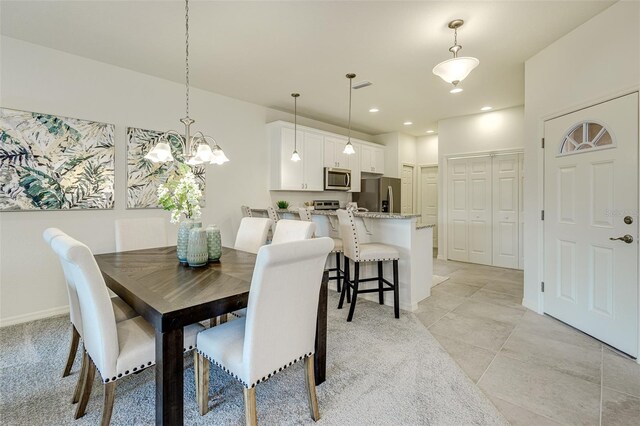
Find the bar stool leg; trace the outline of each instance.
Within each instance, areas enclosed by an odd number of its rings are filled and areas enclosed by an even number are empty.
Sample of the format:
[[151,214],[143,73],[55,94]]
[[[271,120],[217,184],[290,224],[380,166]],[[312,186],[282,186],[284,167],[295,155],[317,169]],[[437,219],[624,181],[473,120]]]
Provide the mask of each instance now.
[[341,269],[340,260],[341,254],[340,252],[336,252],[336,271],[337,291],[341,293]]
[[[342,309],[345,297],[346,294],[350,284],[349,283],[349,259],[345,257],[345,261],[344,265],[345,269],[345,276],[343,282],[342,289],[338,306],[338,309]],[[349,303],[349,300],[346,301]]]
[[394,260],[393,263],[393,269],[394,291],[394,312],[395,318],[399,318],[399,289],[398,266],[398,260]]
[[379,260],[377,267],[378,265],[378,286],[379,304],[382,305],[384,304],[383,277],[383,262]]
[[351,323],[353,316],[356,304],[358,291],[359,281],[359,262],[354,262],[354,272],[353,291],[351,303],[347,321]]

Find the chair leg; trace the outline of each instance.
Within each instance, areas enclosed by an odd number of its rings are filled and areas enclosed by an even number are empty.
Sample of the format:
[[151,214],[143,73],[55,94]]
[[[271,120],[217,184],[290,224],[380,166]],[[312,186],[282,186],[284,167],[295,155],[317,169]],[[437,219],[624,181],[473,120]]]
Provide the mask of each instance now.
[[384,304],[383,277],[383,262],[379,261],[377,267],[378,265],[378,286],[379,304],[382,305]]
[[196,357],[198,366],[197,368],[198,374],[196,393],[200,416],[202,416],[208,413],[209,409],[208,404],[209,378],[210,368],[210,361],[200,354],[198,352]]
[[92,389],[96,370],[96,368],[92,360],[87,356],[87,370],[83,381],[82,388],[81,396],[75,412],[74,418],[77,419],[81,417],[85,414],[86,407],[88,403]]
[[194,377],[196,393],[196,402],[200,401],[199,400],[199,393],[198,395],[199,389],[199,355],[198,353],[195,349],[193,352],[194,357],[193,361],[194,369]]
[[351,303],[347,321],[351,323],[353,316],[357,300],[358,289],[359,285],[359,262],[354,262],[354,272],[353,291]]
[[314,368],[314,355],[305,358],[305,379],[307,390],[307,394],[310,412],[311,416],[314,421],[318,421],[320,418],[318,404],[317,400],[315,379]]
[[393,269],[394,291],[394,312],[395,318],[399,318],[399,289],[398,266],[398,260],[394,260],[393,263]]
[[82,355],[80,372],[77,381],[73,396],[71,401],[73,405],[78,402],[80,398],[84,382],[84,379],[87,373],[88,367],[88,355],[82,347]]
[[70,374],[76,355],[79,342],[80,336],[74,325],[72,324],[71,336],[71,340],[66,365],[64,369],[62,377],[66,377]]
[[101,426],[109,426],[112,414],[115,395],[116,383],[115,381],[113,382],[105,383],[104,388],[104,398],[102,415]]
[[336,252],[336,276],[337,288],[337,292],[341,293],[341,272],[340,274],[341,269],[340,260],[341,254],[340,252]]
[[223,314],[218,317],[218,325],[220,325],[227,322],[227,314]]
[[251,388],[244,388],[245,415],[246,425],[249,426],[257,426],[257,422],[256,401],[255,387]]
[[346,294],[349,287],[348,273],[349,269],[349,259],[345,257],[345,274],[342,287],[340,298],[338,306],[338,309],[342,309],[345,297]]
[[344,261],[345,269],[345,270],[343,282],[343,287],[346,287],[346,297],[347,303],[351,303],[351,285],[350,264],[349,260],[345,256],[345,263]]

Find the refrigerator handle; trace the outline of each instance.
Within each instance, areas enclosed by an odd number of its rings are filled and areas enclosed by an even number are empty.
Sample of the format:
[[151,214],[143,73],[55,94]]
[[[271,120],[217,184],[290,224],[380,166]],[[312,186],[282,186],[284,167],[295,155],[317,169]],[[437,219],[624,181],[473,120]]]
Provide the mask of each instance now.
[[393,193],[392,186],[388,186],[388,194],[389,208],[388,206],[389,213],[393,213],[394,212],[394,208]]

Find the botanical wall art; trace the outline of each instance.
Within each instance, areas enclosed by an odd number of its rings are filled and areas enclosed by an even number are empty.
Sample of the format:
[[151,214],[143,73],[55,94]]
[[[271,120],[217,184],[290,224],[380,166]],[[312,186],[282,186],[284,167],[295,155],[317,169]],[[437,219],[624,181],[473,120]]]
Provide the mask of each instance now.
[[54,115],[0,108],[0,211],[91,209],[112,209],[114,204],[114,125]]
[[[153,163],[143,157],[153,148],[157,138],[162,132],[128,127],[127,132],[127,208],[160,208],[157,192],[159,186],[169,179],[179,178],[181,174],[180,169],[190,168],[200,189],[204,194],[205,182],[205,169],[203,165],[193,166],[186,165],[183,155],[183,148],[179,140],[173,136],[168,136],[175,161],[163,163]],[[199,204],[204,207],[204,196]]]

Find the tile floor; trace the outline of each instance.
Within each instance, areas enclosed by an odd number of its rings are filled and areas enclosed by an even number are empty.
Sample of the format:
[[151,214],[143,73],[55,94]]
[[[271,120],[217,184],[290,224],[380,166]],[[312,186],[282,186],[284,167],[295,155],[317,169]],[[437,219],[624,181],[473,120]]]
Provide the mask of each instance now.
[[520,271],[447,261],[434,260],[434,274],[451,277],[432,289],[432,296],[421,303],[416,313],[420,319],[452,357],[513,425],[640,425],[640,365],[590,337],[550,317],[539,315],[521,306],[524,274]]

